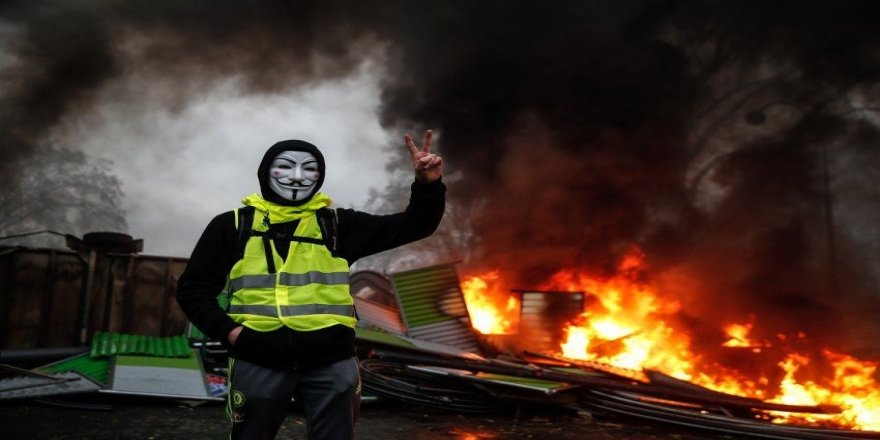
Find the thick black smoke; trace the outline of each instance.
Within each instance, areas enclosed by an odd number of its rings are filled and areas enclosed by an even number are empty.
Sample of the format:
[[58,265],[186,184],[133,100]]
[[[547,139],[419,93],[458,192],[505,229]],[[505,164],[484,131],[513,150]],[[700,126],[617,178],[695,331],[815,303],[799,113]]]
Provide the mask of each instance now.
[[[103,84],[135,69],[145,78],[181,77],[184,90],[164,90],[172,107],[211,87],[215,81],[237,74],[252,93],[269,93],[349,74],[366,58],[384,53],[389,74],[382,82],[382,123],[392,128],[432,127],[442,132],[442,146],[448,169],[461,173],[449,192],[455,205],[477,207],[469,220],[477,238],[469,265],[505,270],[522,287],[532,287],[560,268],[581,267],[607,275],[634,245],[646,251],[653,279],[669,273],[700,280],[686,289],[672,282],[670,291],[693,299],[692,315],[721,314],[733,319],[764,311],[784,329],[823,317],[835,323],[847,304],[876,290],[854,234],[840,220],[850,189],[865,186],[840,177],[851,172],[845,166],[876,167],[876,116],[880,74],[880,32],[876,2],[650,1],[584,2],[393,2],[350,1],[317,3],[272,1],[247,3],[227,1],[25,2],[6,4],[0,13],[16,39],[7,46],[16,61],[5,76],[0,132],[5,163],[27,156],[68,113],[86,110]],[[872,203],[865,215],[877,215],[876,191],[858,199]],[[862,183],[877,187],[873,173]]]
[[[877,94],[880,77],[880,29],[871,22],[880,5],[870,2],[644,2],[503,5],[484,3],[434,12],[432,26],[408,26],[409,36],[395,42],[401,55],[397,71],[385,86],[385,123],[415,120],[442,129],[445,158],[464,174],[451,190],[457,201],[480,207],[472,217],[478,248],[468,263],[486,269],[500,269],[520,287],[535,287],[558,269],[576,267],[608,275],[635,245],[646,252],[652,279],[661,274],[668,292],[689,301],[682,320],[702,331],[701,325],[757,319],[756,337],[771,339],[801,330],[820,338],[819,345],[840,347],[876,313],[876,258],[852,250],[877,248],[849,241],[856,235],[877,242],[842,219],[857,204],[868,201],[859,211],[875,219],[880,212],[876,190],[857,201],[838,184],[855,171],[876,167],[876,156],[864,151],[876,148]],[[861,184],[876,189],[876,180],[864,179]]]

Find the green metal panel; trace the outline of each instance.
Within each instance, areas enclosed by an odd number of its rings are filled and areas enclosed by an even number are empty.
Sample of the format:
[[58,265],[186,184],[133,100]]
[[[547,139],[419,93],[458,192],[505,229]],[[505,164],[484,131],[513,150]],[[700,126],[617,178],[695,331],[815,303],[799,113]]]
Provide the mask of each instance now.
[[406,326],[407,336],[414,338],[449,345],[468,352],[479,352],[479,347],[474,332],[470,325],[470,320],[457,272],[453,263],[392,274],[390,276],[400,307],[400,313]]
[[121,355],[116,357],[115,364],[117,366],[123,365],[128,366],[143,366],[171,368],[190,369],[198,370],[200,365],[196,357],[197,355],[194,351],[190,350],[189,356],[178,358],[165,357]]
[[141,355],[163,357],[188,357],[191,351],[185,336],[177,336],[165,338],[126,334],[102,332],[96,332],[93,337],[90,355],[94,357],[104,357],[116,355]]
[[422,353],[438,355],[453,356],[467,359],[483,361],[485,359],[475,354],[461,349],[457,347],[413,338],[402,337],[382,331],[356,327],[356,337],[359,342],[366,342],[377,343]]
[[92,358],[87,352],[79,355],[56,362],[39,368],[39,371],[51,373],[60,373],[70,371],[75,371],[99,383],[105,384],[108,380],[109,362],[109,358]]
[[410,349],[414,349],[415,347],[412,343],[395,335],[382,331],[378,331],[360,327],[356,327],[355,331],[357,339],[373,342]]
[[[112,366],[111,381],[106,392],[117,394],[121,394],[191,399],[222,400],[222,398],[211,396],[200,357],[196,350],[190,350],[189,357],[180,358],[134,355],[117,355],[112,358]],[[154,345],[161,348],[162,341],[157,340]]]
[[475,373],[474,377],[481,379],[505,383],[516,384],[529,387],[536,388],[547,391],[551,391],[567,387],[569,384],[533,378],[512,376],[499,374],[485,373]]
[[[453,265],[444,265],[393,274],[390,276],[399,300],[402,315],[408,327],[420,327],[425,325],[448,321],[451,317],[449,313],[441,310],[440,306],[444,297],[456,296],[461,297],[459,281]],[[463,318],[467,318],[466,311]]]

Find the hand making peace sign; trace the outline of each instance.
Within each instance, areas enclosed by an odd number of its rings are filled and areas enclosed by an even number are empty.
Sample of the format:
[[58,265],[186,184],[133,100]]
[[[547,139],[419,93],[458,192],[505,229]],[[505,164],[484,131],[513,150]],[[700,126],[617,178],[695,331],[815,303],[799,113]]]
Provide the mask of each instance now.
[[422,150],[418,148],[409,134],[406,134],[404,138],[410,152],[414,169],[416,173],[416,180],[423,183],[427,183],[434,182],[440,179],[442,175],[442,158],[438,155],[430,153],[433,133],[431,129],[425,132]]

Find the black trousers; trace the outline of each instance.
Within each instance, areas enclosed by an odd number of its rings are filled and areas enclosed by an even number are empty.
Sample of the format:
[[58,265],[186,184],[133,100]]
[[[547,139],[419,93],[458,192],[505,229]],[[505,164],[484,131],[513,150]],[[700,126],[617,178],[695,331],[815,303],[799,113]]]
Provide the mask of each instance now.
[[274,439],[286,415],[292,398],[301,403],[307,419],[308,440],[342,439],[349,440],[354,437],[354,428],[360,404],[360,381],[357,359],[353,357],[324,366],[304,371],[281,370],[263,367],[243,360],[230,359],[229,388],[226,412],[232,423],[231,439],[252,440]]

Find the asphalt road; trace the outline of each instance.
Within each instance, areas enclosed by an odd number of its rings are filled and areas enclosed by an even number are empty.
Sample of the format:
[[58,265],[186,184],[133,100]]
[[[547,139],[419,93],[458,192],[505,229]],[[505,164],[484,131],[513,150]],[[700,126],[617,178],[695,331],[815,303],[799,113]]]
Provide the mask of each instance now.
[[[463,415],[404,405],[393,402],[377,401],[363,405],[356,430],[357,439],[396,440],[488,440],[493,439],[608,440],[677,439],[681,440],[740,439],[745,437],[718,434],[581,412],[526,406],[517,410],[507,409],[487,414]],[[63,407],[31,400],[7,401],[0,403],[0,437],[7,440],[30,439],[53,440],[70,440],[181,439],[192,440],[228,438],[227,423],[223,414],[223,404],[218,402],[187,402],[158,399],[97,395],[93,398],[75,400],[79,404],[88,403],[102,408],[89,410]],[[305,423],[301,411],[293,405],[277,439],[305,439]]]

